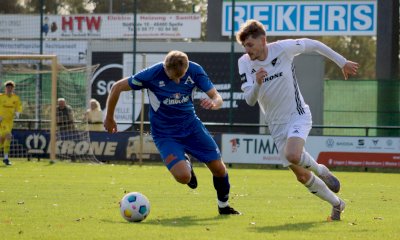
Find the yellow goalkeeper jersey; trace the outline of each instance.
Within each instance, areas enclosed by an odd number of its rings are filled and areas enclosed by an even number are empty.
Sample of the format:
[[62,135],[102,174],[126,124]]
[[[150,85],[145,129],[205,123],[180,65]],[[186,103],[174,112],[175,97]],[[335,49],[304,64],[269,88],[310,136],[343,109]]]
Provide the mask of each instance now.
[[2,117],[3,121],[12,122],[14,118],[15,112],[17,112],[21,113],[22,111],[22,105],[19,96],[18,96],[14,93],[9,96],[6,94],[0,94],[0,116]]

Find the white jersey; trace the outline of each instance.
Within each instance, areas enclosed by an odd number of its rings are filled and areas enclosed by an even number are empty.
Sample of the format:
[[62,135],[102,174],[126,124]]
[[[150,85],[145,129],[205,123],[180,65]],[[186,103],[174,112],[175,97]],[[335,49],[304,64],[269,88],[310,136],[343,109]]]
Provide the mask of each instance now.
[[[267,124],[281,124],[288,123],[292,114],[296,114],[301,115],[310,113],[309,107],[304,101],[297,82],[293,60],[295,56],[305,52],[311,52],[315,51],[333,60],[339,67],[343,67],[346,63],[346,59],[325,45],[317,41],[308,39],[297,39],[295,40],[289,39],[267,44],[268,52],[267,58],[262,61],[256,60],[252,61],[246,53],[238,61],[239,72],[242,84],[241,88],[244,92],[246,102],[250,105],[254,105],[257,100],[260,107],[266,118]],[[256,83],[256,72],[262,67],[268,74],[261,85]]]

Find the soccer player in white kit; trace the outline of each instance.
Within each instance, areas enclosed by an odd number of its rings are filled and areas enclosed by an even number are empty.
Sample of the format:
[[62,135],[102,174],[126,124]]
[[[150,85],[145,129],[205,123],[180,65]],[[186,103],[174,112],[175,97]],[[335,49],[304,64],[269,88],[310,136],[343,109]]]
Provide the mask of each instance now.
[[340,220],[340,216],[345,207],[345,202],[335,194],[340,191],[340,182],[329,170],[326,166],[317,163],[313,157],[305,150],[304,145],[312,126],[312,119],[309,106],[305,103],[298,86],[293,61],[294,57],[302,53],[316,52],[334,61],[342,70],[345,80],[350,75],[356,74],[359,67],[358,63],[349,61],[321,42],[305,38],[301,39],[290,39],[267,44],[266,32],[261,22],[254,20],[249,20],[241,26],[236,36],[237,40],[244,48],[246,53],[238,60],[238,67],[245,99],[250,106],[254,106],[258,102],[261,110],[265,115],[266,122],[276,145],[281,156],[283,166],[288,166],[294,173],[299,181],[312,193],[332,205],[332,211],[329,220]]

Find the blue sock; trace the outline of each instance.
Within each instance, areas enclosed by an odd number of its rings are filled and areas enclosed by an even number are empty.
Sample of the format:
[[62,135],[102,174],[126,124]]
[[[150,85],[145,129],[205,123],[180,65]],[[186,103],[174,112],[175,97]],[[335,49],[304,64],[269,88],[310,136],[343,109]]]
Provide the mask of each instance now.
[[223,202],[227,202],[229,198],[230,186],[228,174],[227,174],[223,177],[217,177],[213,176],[214,189],[215,188],[217,192],[217,197],[219,201]]

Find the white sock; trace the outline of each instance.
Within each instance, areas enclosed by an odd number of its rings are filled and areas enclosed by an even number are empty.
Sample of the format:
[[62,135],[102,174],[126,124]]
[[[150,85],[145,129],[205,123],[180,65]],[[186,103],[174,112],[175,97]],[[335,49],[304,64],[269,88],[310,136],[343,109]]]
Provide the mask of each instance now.
[[8,159],[8,154],[4,154],[4,158],[7,159]]
[[329,202],[332,206],[336,206],[340,204],[340,200],[339,199],[326,185],[320,178],[311,173],[312,176],[306,184],[304,184],[308,189],[309,191],[317,196],[323,200]]
[[299,164],[301,166],[312,171],[318,175],[320,175],[323,170],[320,166],[315,160],[308,152],[304,151],[303,151],[301,155],[301,158]]
[[220,208],[224,208],[228,206],[229,206],[229,205],[228,201],[224,202],[219,201],[221,200],[216,200],[218,201],[218,207]]

